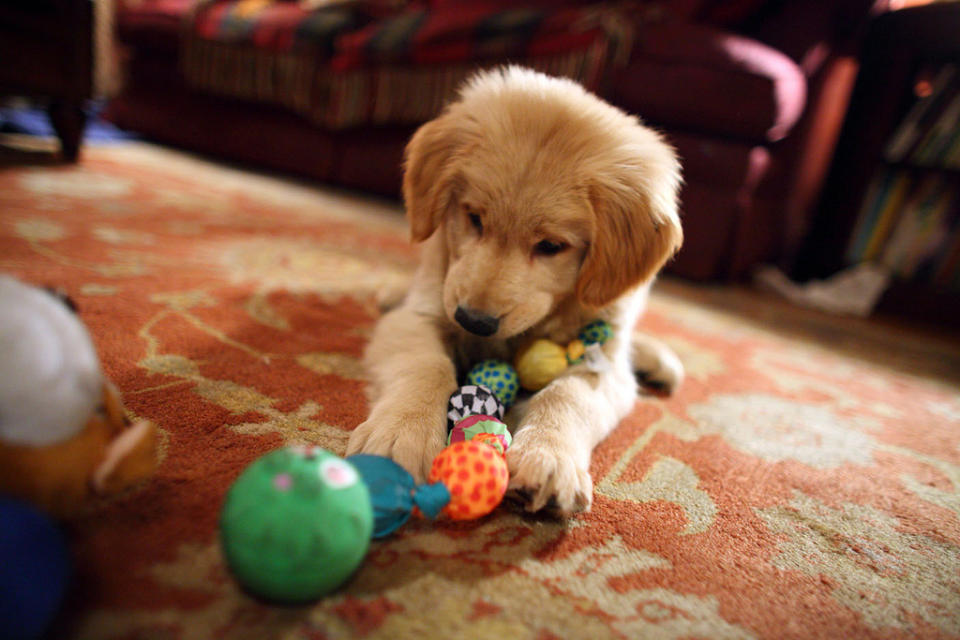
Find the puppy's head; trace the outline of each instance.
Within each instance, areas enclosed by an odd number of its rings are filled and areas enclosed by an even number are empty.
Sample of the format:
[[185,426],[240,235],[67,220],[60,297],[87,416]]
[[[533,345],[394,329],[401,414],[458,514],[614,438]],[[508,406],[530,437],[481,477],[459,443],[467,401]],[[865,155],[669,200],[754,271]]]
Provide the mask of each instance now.
[[420,242],[440,232],[449,258],[443,286],[444,309],[450,320],[479,335],[509,338],[537,324],[563,303],[574,300],[587,307],[603,307],[651,278],[679,248],[683,237],[677,210],[677,192],[681,180],[676,156],[655,132],[641,125],[638,120],[592,96],[575,83],[512,67],[475,76],[442,115],[421,127],[407,145],[404,195],[413,238]]

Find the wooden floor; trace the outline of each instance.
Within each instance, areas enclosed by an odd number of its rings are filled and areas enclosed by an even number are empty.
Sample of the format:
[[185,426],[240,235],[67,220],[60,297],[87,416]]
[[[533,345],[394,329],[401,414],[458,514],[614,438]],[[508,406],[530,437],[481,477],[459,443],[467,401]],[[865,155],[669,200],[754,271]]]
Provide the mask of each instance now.
[[939,378],[960,384],[960,334],[945,328],[922,325],[891,316],[876,316],[868,318],[844,317],[797,306],[772,294],[741,284],[726,285],[698,284],[664,276],[655,284],[658,290],[713,308],[741,316],[745,321],[756,323],[767,329],[814,341],[828,348],[869,361],[884,364],[903,372]]

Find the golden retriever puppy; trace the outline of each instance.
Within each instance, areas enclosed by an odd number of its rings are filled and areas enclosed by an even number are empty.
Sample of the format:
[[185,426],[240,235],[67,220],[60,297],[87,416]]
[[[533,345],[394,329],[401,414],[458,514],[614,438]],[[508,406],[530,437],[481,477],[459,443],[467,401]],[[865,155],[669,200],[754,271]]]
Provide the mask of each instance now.
[[613,326],[615,337],[602,346],[604,366],[575,365],[532,397],[519,401],[506,418],[515,438],[508,452],[512,491],[532,512],[547,507],[563,515],[590,508],[593,485],[588,471],[591,451],[633,407],[637,396],[636,373],[668,390],[680,382],[684,370],[675,355],[655,339],[633,333],[655,274],[681,246],[682,232],[677,210],[680,167],[674,152],[657,133],[573,83],[514,66],[477,74],[438,118],[420,127],[407,146],[403,192],[413,239],[424,243],[420,264],[404,302],[379,320],[366,354],[371,404],[370,417],[351,434],[347,454],[363,452],[391,457],[422,481],[445,443],[447,403],[461,376],[475,363],[488,357],[509,360],[521,342],[542,336],[566,345],[592,319],[603,318]]

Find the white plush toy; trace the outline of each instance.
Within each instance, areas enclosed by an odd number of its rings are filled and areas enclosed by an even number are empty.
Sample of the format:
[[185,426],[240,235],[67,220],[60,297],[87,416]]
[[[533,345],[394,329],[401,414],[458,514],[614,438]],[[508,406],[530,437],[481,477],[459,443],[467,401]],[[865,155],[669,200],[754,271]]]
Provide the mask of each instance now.
[[91,493],[110,494],[148,477],[155,470],[157,440],[155,427],[147,421],[130,422],[125,416],[117,391],[104,377],[91,338],[77,315],[58,296],[0,273],[0,463],[0,492],[29,500],[54,515],[67,516],[81,509]]

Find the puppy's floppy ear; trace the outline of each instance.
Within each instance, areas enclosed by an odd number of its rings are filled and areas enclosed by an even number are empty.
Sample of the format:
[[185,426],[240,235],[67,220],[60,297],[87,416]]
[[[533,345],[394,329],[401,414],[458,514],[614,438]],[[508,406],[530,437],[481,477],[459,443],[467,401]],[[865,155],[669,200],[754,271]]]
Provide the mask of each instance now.
[[419,242],[428,239],[439,225],[442,217],[450,203],[451,189],[455,179],[455,168],[452,161],[463,145],[464,136],[458,115],[449,111],[420,127],[412,137],[405,150],[405,170],[403,180],[403,193],[412,239]]
[[681,180],[679,163],[672,149],[651,130],[640,127],[641,135],[623,146],[625,156],[606,169],[602,167],[594,172],[594,180],[589,189],[589,199],[594,212],[594,231],[591,243],[582,265],[576,291],[579,300],[585,305],[597,307],[604,306],[636,286],[652,278],[668,259],[677,252],[682,244],[683,234],[678,213],[678,193]]

